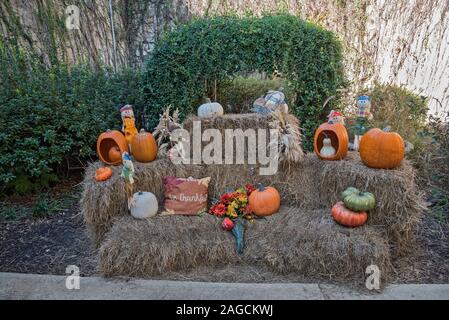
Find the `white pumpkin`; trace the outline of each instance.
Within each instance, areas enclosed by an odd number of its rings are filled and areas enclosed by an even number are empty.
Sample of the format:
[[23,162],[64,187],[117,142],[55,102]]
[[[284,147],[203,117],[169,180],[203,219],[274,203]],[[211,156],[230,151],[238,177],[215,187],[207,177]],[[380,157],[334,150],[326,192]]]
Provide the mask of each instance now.
[[139,219],[143,219],[148,218],[153,216],[157,214],[158,208],[158,202],[156,197],[153,193],[149,192],[143,192],[142,191],[134,193],[132,201],[131,210],[131,215],[135,218]]
[[222,106],[217,102],[210,102],[210,99],[206,99],[207,102],[201,105],[198,109],[198,117],[203,118],[205,118],[215,116],[219,116],[224,114],[224,110]]

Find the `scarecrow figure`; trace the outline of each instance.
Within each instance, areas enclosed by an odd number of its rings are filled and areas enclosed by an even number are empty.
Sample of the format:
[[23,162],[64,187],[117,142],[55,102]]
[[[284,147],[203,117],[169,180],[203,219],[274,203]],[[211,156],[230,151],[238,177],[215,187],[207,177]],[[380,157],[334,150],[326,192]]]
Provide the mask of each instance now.
[[125,135],[125,138],[129,146],[130,146],[132,138],[138,133],[137,129],[135,125],[135,121],[133,109],[131,105],[124,105],[120,110],[122,121],[122,130]]
[[339,123],[344,125],[345,123],[344,117],[343,114],[338,111],[332,110],[331,110],[330,114],[327,116],[329,125],[330,124],[335,124]]
[[128,209],[130,210],[132,206],[133,192],[133,187],[134,181],[133,177],[134,173],[134,166],[131,160],[130,156],[127,152],[123,152],[122,157],[123,167],[121,175],[125,180],[125,188],[127,196],[128,204]]
[[370,111],[371,105],[371,99],[368,95],[363,95],[358,97],[357,101],[357,105],[358,109],[356,123],[355,128],[355,132],[353,148],[356,152],[358,150],[361,138],[366,131],[366,122],[374,117]]

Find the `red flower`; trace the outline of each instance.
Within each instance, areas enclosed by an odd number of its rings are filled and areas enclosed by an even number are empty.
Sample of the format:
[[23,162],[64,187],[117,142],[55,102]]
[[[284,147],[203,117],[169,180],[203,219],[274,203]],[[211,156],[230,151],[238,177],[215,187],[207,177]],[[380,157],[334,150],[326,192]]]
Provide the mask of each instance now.
[[232,230],[234,226],[234,222],[230,219],[227,217],[223,219],[222,224],[223,229],[228,230],[226,231],[230,231]]
[[246,215],[250,215],[252,214],[252,210],[249,204],[247,204],[243,209],[243,214]]
[[245,185],[245,187],[247,191],[247,196],[249,196],[255,189],[255,188],[251,183],[250,185],[249,183]]
[[222,217],[226,212],[226,206],[224,204],[220,203],[214,205],[210,208],[209,213],[219,217]]

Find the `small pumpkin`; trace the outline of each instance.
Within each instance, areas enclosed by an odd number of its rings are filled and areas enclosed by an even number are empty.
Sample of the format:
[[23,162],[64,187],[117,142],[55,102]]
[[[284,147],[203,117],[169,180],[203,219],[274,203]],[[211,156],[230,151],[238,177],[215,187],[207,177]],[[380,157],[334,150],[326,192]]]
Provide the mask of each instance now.
[[344,203],[347,208],[351,210],[359,212],[363,211],[367,211],[371,210],[375,208],[375,202],[376,204],[375,198],[373,194],[369,192],[361,192],[357,190],[357,191],[351,193],[346,196],[343,200]]
[[372,168],[385,169],[392,169],[400,166],[405,154],[405,148],[403,139],[397,132],[389,132],[389,128],[382,130],[378,128],[375,128],[370,130],[362,136],[359,148],[360,157],[365,165]]
[[[346,128],[343,124],[339,123],[334,123],[334,124],[326,122],[319,126],[315,133],[314,138],[314,151],[319,158],[325,160],[341,160],[347,155],[349,142],[348,134]],[[332,154],[329,153],[325,154],[321,154],[321,151],[325,145],[325,142],[329,144],[329,140],[325,140],[330,138],[330,145],[336,151]]]
[[344,203],[340,201],[335,204],[331,209],[331,213],[334,220],[341,225],[348,227],[357,227],[361,226],[367,222],[368,216],[366,212],[356,212],[352,211],[345,207]]
[[343,200],[348,196],[353,193],[357,193],[360,191],[356,188],[354,187],[350,187],[348,188],[344,191],[341,193],[340,197],[341,201],[345,201]]
[[143,131],[145,130],[141,128],[141,131],[136,135],[135,135],[131,141],[131,151],[132,149],[134,159],[139,162],[150,162],[156,159],[158,149],[156,141],[151,133]]
[[112,169],[108,167],[101,167],[97,169],[95,173],[95,180],[98,181],[104,181],[108,179],[112,176]]
[[139,219],[143,219],[151,217],[157,214],[158,208],[158,202],[156,197],[153,193],[149,192],[144,192],[140,191],[133,194],[132,203],[130,210],[133,217]]
[[109,149],[108,153],[109,159],[110,161],[115,163],[119,161],[121,161],[122,156],[119,148],[117,147],[119,146],[113,146],[113,147]]
[[249,199],[249,204],[254,214],[258,216],[267,216],[271,215],[275,213],[279,210],[280,206],[280,195],[278,191],[273,187],[266,187],[260,183],[258,189],[256,189],[250,194]]
[[203,118],[205,118],[215,116],[219,116],[224,114],[224,110],[222,106],[217,102],[211,102],[211,100],[207,98],[205,103],[199,106],[198,111],[198,117]]

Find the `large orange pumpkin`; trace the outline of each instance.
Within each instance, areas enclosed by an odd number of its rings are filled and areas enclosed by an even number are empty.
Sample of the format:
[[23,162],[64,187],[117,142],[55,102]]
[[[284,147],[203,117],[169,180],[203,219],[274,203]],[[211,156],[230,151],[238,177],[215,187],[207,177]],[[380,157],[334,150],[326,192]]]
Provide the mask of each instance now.
[[338,202],[332,207],[331,212],[332,216],[336,222],[344,226],[349,227],[355,227],[362,226],[367,221],[368,217],[367,212],[355,212],[350,210],[345,207],[343,202]]
[[249,204],[254,214],[258,216],[267,216],[271,215],[275,213],[279,210],[280,206],[280,195],[278,191],[273,187],[264,187],[263,184],[259,184],[259,188],[250,193],[249,200]]
[[142,128],[139,133],[132,138],[131,143],[131,148],[133,156],[136,161],[143,162],[150,162],[156,159],[158,148],[155,140],[152,134],[144,131]]
[[[325,160],[341,160],[347,155],[349,142],[348,135],[346,128],[343,124],[339,123],[332,124],[326,123],[322,123],[316,131],[314,137],[314,151],[319,158]],[[323,142],[325,138],[329,138],[332,146],[335,150],[335,154],[329,157],[325,157],[320,154],[320,150],[321,150],[323,146]]]
[[[97,153],[100,160],[106,164],[113,165],[117,165],[122,164],[121,155],[124,151],[129,152],[128,145],[124,136],[120,131],[114,130],[109,130],[99,135],[97,142]],[[116,151],[118,147],[120,157],[118,157]]]
[[401,163],[405,154],[405,148],[403,139],[398,133],[385,131],[375,128],[370,130],[362,136],[359,147],[360,156],[365,165],[369,167],[381,169],[392,169],[398,167]]

